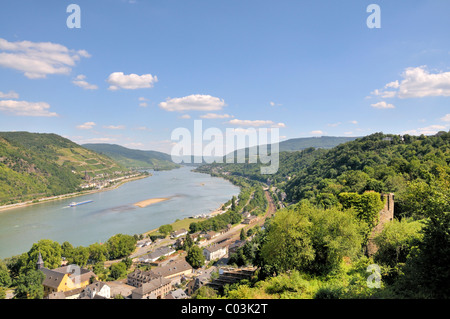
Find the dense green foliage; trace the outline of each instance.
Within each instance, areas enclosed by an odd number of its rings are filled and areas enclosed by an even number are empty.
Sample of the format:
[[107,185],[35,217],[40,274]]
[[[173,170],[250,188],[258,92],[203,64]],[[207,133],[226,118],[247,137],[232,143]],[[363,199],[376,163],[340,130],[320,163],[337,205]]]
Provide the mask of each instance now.
[[442,132],[434,136],[422,136],[416,137],[407,135],[401,136],[376,133],[336,147],[318,156],[311,165],[302,168],[296,172],[296,177],[287,182],[285,189],[289,201],[296,201],[306,198],[313,198],[324,193],[336,196],[342,192],[354,192],[361,193],[367,190],[387,193],[391,192],[396,194],[396,213],[400,216],[408,216],[421,213],[410,206],[415,202],[420,202],[420,198],[411,199],[412,193],[408,188],[431,185],[436,180],[449,180],[450,172],[450,133]]
[[180,167],[179,165],[172,162],[171,156],[162,152],[152,151],[146,151],[131,149],[122,146],[111,144],[85,144],[81,146],[99,153],[106,155],[127,168],[136,168],[160,170],[168,170]]
[[43,134],[23,132],[0,132],[0,204],[7,204],[39,198],[70,193],[78,190],[86,171],[92,175],[126,170],[109,158],[86,149],[66,139],[55,134]]
[[203,254],[203,250],[199,247],[197,245],[193,245],[189,250],[186,257],[186,261],[194,268],[198,268],[204,265],[205,261],[205,257]]
[[[330,150],[320,150],[308,149],[301,152],[280,153],[280,170],[272,176],[264,176],[259,173],[260,164],[214,164],[198,168],[214,175],[247,178],[272,184],[278,188],[272,196],[279,200],[282,192],[286,192],[288,208],[278,211],[275,217],[266,222],[265,229],[256,232],[256,236],[231,256],[230,263],[237,265],[253,265],[259,267],[258,278],[224,288],[221,297],[234,298],[450,298],[450,292],[450,192],[450,133],[441,132],[433,136],[400,136],[378,133],[340,145]],[[378,221],[378,214],[384,204],[379,193],[395,193],[395,211],[394,220],[385,224],[384,229],[373,239],[378,247],[377,253],[369,258],[364,255],[364,246],[371,231]],[[370,271],[374,265],[381,268],[381,286],[374,288],[369,285]]]

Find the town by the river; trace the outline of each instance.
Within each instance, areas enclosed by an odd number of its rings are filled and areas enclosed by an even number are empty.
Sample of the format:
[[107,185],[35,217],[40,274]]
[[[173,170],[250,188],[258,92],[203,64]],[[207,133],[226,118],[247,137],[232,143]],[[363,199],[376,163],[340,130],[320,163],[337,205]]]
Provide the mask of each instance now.
[[[146,232],[177,220],[203,214],[208,214],[217,209],[223,204],[239,193],[239,187],[232,185],[229,181],[204,174],[193,172],[191,167],[184,167],[168,171],[152,171],[150,177],[126,183],[118,188],[108,191],[100,192],[73,198],[53,201],[30,206],[12,209],[0,212],[0,258],[10,257],[28,251],[32,245],[42,239],[49,239],[62,243],[67,240],[74,246],[85,246],[97,242],[104,242],[110,237],[119,233],[132,235]],[[153,198],[163,198],[167,199],[144,207],[140,207],[133,204]],[[92,201],[83,205],[72,207],[68,206],[73,202],[79,202]]]

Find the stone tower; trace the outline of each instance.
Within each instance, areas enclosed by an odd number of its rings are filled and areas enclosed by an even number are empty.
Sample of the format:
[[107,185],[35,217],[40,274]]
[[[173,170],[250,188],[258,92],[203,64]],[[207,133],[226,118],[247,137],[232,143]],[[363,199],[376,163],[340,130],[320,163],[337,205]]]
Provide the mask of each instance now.
[[368,240],[367,247],[367,252],[368,256],[372,256],[377,252],[378,248],[375,244],[373,239],[377,235],[383,230],[384,224],[388,222],[393,220],[394,216],[394,193],[388,194],[381,194],[382,198],[385,202],[385,206],[379,213],[379,219],[378,223],[374,228]]

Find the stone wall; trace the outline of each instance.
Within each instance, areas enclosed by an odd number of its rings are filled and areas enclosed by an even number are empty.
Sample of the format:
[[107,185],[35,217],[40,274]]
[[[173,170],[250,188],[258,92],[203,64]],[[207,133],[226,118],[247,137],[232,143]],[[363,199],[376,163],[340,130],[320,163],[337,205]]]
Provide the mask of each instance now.
[[384,208],[380,211],[378,224],[375,226],[369,238],[367,246],[367,252],[368,256],[372,256],[377,252],[378,248],[375,244],[373,238],[383,230],[385,223],[393,220],[394,216],[394,193],[389,194],[382,194],[382,198],[385,202]]

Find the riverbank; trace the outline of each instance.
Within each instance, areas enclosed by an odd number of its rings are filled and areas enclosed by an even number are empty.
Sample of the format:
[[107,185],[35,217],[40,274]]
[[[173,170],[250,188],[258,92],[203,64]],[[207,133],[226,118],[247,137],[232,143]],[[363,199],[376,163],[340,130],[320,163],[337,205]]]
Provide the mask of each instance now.
[[122,180],[118,183],[106,188],[85,191],[55,196],[32,200],[24,202],[7,205],[0,206],[0,213],[4,211],[8,211],[17,208],[22,208],[49,202],[54,201],[72,198],[102,192],[113,190],[118,188],[124,184],[133,181],[139,180],[145,178],[152,176],[150,175],[144,175],[140,176],[134,177]]

